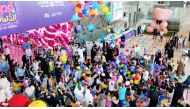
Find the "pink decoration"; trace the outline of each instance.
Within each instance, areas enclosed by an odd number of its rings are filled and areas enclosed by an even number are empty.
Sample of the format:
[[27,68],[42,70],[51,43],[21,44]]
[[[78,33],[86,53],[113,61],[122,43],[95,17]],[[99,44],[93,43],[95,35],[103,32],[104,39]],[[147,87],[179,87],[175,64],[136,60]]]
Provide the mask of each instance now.
[[163,30],[166,34],[168,32],[167,28],[164,28]]
[[152,27],[156,27],[157,24],[155,20],[153,20],[150,25]]
[[168,25],[169,24],[165,21],[162,21],[161,26],[160,24],[161,28],[166,28]]
[[[71,35],[71,31],[73,27],[73,23],[69,22],[65,22],[67,23],[62,23],[46,27],[30,30],[24,33],[29,33],[29,37],[32,38],[32,42],[33,46],[47,46],[51,48],[53,48],[53,46],[61,45],[66,48],[69,48],[68,44],[72,39]],[[5,41],[10,42],[16,44],[23,44],[28,43],[28,38],[23,37],[18,34],[12,34],[5,37],[4,36],[4,40],[7,40]],[[37,38],[35,37],[38,36]]]
[[148,26],[146,30],[148,31],[146,32],[153,32],[153,28],[150,26]]
[[168,20],[172,13],[172,11],[168,9],[156,8],[154,10],[153,8],[152,14],[154,19],[159,20]]
[[112,76],[112,81],[116,81],[117,79],[117,77],[115,75],[113,78]]
[[[167,28],[168,24],[167,22],[166,22],[172,14],[172,11],[168,9],[154,8],[152,12],[152,15],[154,19],[151,23],[149,27],[147,27],[147,32],[152,32],[155,27],[159,33],[161,31],[165,28]],[[166,29],[165,30],[166,32]]]

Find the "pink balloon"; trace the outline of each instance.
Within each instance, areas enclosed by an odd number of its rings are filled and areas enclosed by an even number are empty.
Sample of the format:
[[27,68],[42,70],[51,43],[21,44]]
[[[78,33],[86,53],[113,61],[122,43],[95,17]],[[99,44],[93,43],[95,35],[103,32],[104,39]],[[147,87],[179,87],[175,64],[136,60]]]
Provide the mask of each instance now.
[[153,28],[150,26],[149,25],[146,29],[147,32],[153,32]]
[[154,26],[155,28],[157,24],[155,20],[153,20],[150,25],[150,26],[154,28]]

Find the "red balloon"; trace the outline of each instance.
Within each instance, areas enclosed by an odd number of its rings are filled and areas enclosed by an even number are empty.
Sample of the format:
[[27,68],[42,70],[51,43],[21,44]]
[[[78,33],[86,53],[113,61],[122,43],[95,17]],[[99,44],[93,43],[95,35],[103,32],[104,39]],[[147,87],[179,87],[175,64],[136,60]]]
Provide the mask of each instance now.
[[79,12],[78,15],[80,17],[84,16],[82,14],[82,13]]
[[88,3],[88,1],[85,1],[83,2]]
[[126,52],[130,52],[129,51],[127,48]]
[[78,3],[76,6],[76,7],[81,8],[81,4]]

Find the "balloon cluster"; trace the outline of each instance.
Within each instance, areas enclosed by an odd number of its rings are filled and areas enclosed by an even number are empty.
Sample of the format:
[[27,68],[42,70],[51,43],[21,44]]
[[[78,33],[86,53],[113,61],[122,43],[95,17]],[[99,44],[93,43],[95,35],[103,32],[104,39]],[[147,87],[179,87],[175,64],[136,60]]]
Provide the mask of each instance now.
[[108,7],[106,6],[104,6],[104,2],[102,1],[86,1],[82,2],[77,2],[77,4],[73,7],[72,7],[75,12],[75,13],[72,18],[71,21],[73,21],[80,20],[82,17],[87,16],[93,17],[98,14],[99,11],[101,11],[106,15],[106,19],[109,20],[111,20],[112,16],[110,12]]
[[146,32],[153,32],[154,29],[156,29],[159,31],[157,32],[164,31],[166,34],[167,32],[167,28],[168,24],[167,21],[171,15],[172,13],[172,11],[168,9],[154,8],[152,12],[152,15],[154,19],[151,23],[150,26],[148,26],[146,30],[148,31]]

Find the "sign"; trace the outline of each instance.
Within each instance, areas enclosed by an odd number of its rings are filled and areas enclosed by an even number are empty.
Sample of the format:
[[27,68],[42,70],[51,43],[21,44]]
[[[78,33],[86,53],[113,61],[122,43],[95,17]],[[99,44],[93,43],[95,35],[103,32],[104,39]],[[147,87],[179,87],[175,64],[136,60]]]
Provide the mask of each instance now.
[[62,23],[70,21],[73,15],[74,15],[74,11],[72,9],[73,6],[75,6],[75,3],[71,3],[64,1],[0,1],[0,36],[8,35],[14,33],[21,33],[31,29],[34,29],[42,27],[49,26],[55,24]]

